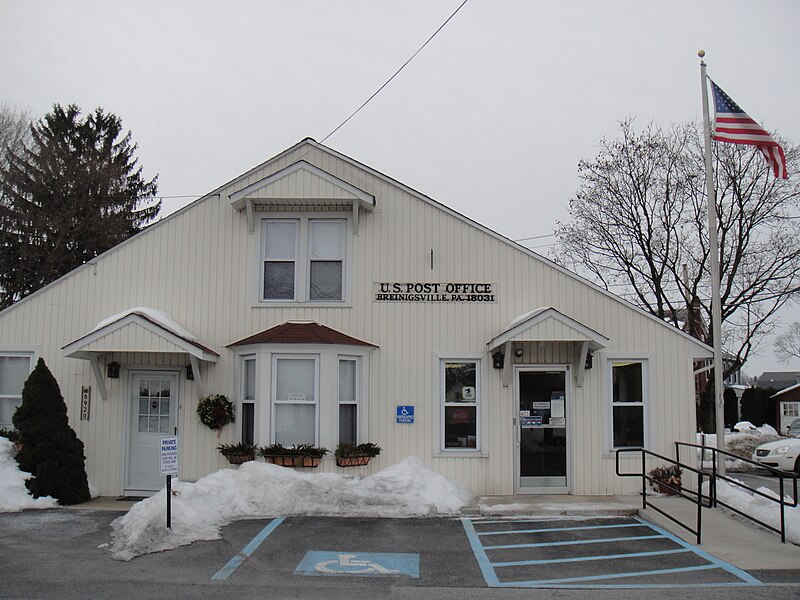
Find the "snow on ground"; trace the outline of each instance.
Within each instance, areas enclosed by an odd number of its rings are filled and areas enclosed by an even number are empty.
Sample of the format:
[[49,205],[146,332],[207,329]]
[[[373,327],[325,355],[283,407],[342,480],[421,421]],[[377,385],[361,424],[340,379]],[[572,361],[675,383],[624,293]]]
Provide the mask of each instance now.
[[[779,504],[756,494],[752,494],[741,488],[725,481],[717,480],[717,496],[719,500],[775,528],[780,529],[780,509]],[[800,544],[800,506],[784,508],[787,541],[796,544]],[[774,499],[778,499],[779,495],[768,488],[762,487],[758,491]],[[708,494],[708,481],[703,486],[705,494]],[[785,501],[791,504],[791,498],[786,496]]]
[[447,479],[433,471],[418,458],[410,457],[371,476],[357,477],[328,473],[308,473],[260,462],[248,462],[235,469],[223,469],[200,479],[196,483],[174,482],[173,487],[172,510],[172,529],[166,529],[166,491],[162,490],[152,497],[134,505],[128,513],[112,522],[112,552],[114,558],[128,560],[143,554],[174,548],[196,541],[218,539],[223,526],[240,519],[300,515],[379,517],[404,517],[458,514],[461,508],[472,503],[473,497],[462,485]]
[[[766,424],[756,428],[752,423],[744,421],[736,424],[733,432],[725,433],[725,449],[744,458],[750,459],[757,446],[768,442],[775,441],[782,438],[774,428]],[[749,471],[753,469],[752,465],[726,456],[726,468],[731,471]],[[696,443],[707,447],[716,448],[717,438],[716,434],[708,434],[698,433],[696,437]],[[712,465],[712,452],[706,452],[705,458],[702,462],[702,467],[710,469]],[[698,463],[700,465],[701,450],[697,449]]]
[[0,512],[16,512],[26,509],[34,509],[53,508],[58,506],[57,501],[50,497],[42,497],[34,500],[25,485],[25,481],[30,478],[30,474],[21,471],[14,457],[14,444],[4,437],[0,437]]

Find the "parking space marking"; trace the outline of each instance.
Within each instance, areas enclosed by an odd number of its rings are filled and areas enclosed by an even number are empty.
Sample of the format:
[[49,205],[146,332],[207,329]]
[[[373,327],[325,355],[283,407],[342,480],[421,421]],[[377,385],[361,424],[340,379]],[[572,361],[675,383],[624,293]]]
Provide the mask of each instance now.
[[[764,585],[749,574],[721,560],[694,546],[665,530],[637,517],[629,521],[610,525],[591,525],[576,527],[513,529],[516,525],[532,524],[538,520],[498,520],[486,521],[465,517],[461,520],[486,584],[490,587],[555,588],[679,588],[749,586]],[[547,578],[538,580],[502,581],[496,569],[544,565],[555,566],[561,563],[572,563],[584,561],[623,561],[627,559],[692,553],[703,563],[669,568],[622,572],[614,572],[613,568],[589,576]],[[520,548],[544,550],[548,547],[658,539],[667,540],[679,547],[659,550],[589,556],[572,556],[564,558],[545,558],[526,560],[493,562],[486,551]],[[654,535],[646,535],[579,540],[539,542],[516,544],[484,546],[485,536],[514,534],[536,538],[537,534],[612,529],[627,527],[648,528]],[[704,571],[711,571],[718,569],[736,577],[737,581],[703,582],[688,584],[669,581],[669,575]],[[607,584],[602,581],[667,575],[665,582],[628,584],[622,583]],[[477,532],[474,524],[484,525],[493,524],[511,525],[512,529]]]
[[521,548],[527,548],[563,546],[589,544],[593,544],[622,541],[635,540],[658,539],[662,535],[648,535],[644,536],[635,536],[611,538],[594,539],[588,540],[574,540],[557,542],[537,543],[484,546],[486,550],[508,549]]
[[[478,537],[479,536],[517,534],[528,533],[558,532],[565,531],[590,530],[633,527],[643,527],[638,523],[630,523],[626,524],[577,527],[532,529],[516,530],[509,530],[482,532],[477,532]],[[487,523],[486,521],[482,521],[481,524]],[[498,523],[496,520],[490,523]]]
[[497,562],[491,564],[496,567],[536,565],[553,564],[571,562],[575,562],[619,559],[637,557],[654,556],[685,553],[690,552],[691,550],[683,548],[670,550],[641,552],[635,553],[628,553],[612,555],[576,557],[556,559],[533,560],[523,561]]
[[414,579],[419,579],[419,554],[403,553],[380,553],[320,551],[308,551],[295,570],[295,575],[314,576],[355,576],[364,577],[387,576],[408,576]]
[[280,524],[284,521],[285,517],[277,517],[264,527],[238,554],[234,556],[216,573],[212,576],[211,580],[225,580],[242,564],[245,559],[249,557]]

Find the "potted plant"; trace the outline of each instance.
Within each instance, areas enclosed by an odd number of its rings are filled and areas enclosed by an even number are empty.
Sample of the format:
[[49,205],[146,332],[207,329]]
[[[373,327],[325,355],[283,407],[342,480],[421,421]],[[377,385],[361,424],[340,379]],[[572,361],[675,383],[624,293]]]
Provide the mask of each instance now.
[[657,467],[651,470],[648,474],[654,490],[667,495],[675,495],[680,493],[681,489],[681,480],[682,470],[676,465],[661,467]]
[[285,446],[277,443],[258,448],[258,454],[268,462],[276,465],[290,467],[315,467],[319,466],[321,460],[324,455],[328,453],[327,449],[323,447],[316,447],[310,444],[305,444],[290,446]]
[[223,426],[234,421],[234,408],[232,402],[229,401],[225,395],[217,394],[211,394],[201,399],[197,408],[197,413],[202,423],[211,429],[217,431],[217,439],[221,434],[221,430]]
[[241,464],[255,459],[256,446],[252,444],[241,443],[237,444],[220,444],[217,448],[222,455],[227,459],[230,464]]
[[380,454],[381,448],[375,444],[371,443],[365,443],[357,445],[349,442],[341,442],[337,447],[335,451],[336,462],[337,466],[343,467],[360,466],[368,464],[371,458]]

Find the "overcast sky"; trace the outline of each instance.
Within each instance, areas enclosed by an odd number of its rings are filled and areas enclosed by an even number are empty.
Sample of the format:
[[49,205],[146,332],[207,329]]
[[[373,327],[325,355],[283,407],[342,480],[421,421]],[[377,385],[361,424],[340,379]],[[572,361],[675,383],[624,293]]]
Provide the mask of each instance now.
[[[568,200],[577,188],[577,161],[595,156],[601,136],[614,137],[618,121],[627,117],[664,124],[702,118],[698,50],[706,49],[709,75],[750,115],[795,143],[800,143],[800,35],[800,3],[794,0],[730,1],[549,1],[471,0],[406,69],[325,144],[420,191],[512,239],[551,234],[556,220],[566,220]],[[0,0],[0,101],[41,116],[55,104],[75,103],[87,112],[98,106],[119,115],[139,146],[138,156],[148,178],[158,174],[160,195],[188,197],[163,200],[168,213],[309,136],[321,141],[397,70],[462,2],[458,0],[348,1],[118,1]],[[744,368],[750,375],[773,369],[800,369],[800,363],[776,364],[768,347]],[[784,320],[800,320],[796,307]],[[551,244],[552,236],[528,245]]]

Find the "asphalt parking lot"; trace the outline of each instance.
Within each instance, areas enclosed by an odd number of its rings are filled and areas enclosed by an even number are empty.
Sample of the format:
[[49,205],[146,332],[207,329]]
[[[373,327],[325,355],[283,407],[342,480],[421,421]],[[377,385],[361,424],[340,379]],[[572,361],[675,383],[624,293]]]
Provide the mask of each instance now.
[[0,598],[174,598],[448,598],[549,598],[557,587],[560,597],[634,598],[644,589],[663,588],[659,595],[679,592],[675,597],[732,598],[796,598],[800,592],[800,579],[774,579],[763,584],[758,577],[739,570],[637,517],[605,517],[377,519],[301,517],[237,521],[225,527],[219,540],[199,542],[170,551],[142,556],[128,562],[112,560],[108,548],[111,521],[121,512],[48,510],[0,515]]

